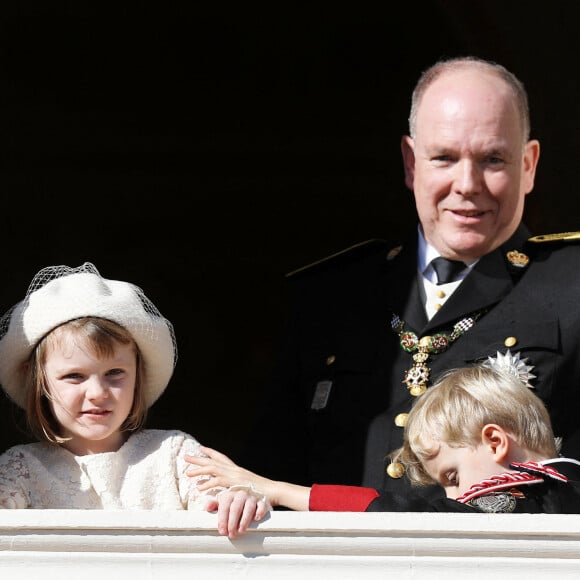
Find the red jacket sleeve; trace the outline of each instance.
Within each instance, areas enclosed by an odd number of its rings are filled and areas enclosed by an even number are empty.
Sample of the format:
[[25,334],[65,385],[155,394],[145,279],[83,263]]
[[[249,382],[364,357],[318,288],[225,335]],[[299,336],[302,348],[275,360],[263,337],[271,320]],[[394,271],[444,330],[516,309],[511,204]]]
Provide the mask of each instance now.
[[370,488],[340,485],[324,485],[314,484],[311,489],[309,500],[309,511],[331,511],[354,512],[364,512],[371,502],[379,496],[377,490]]

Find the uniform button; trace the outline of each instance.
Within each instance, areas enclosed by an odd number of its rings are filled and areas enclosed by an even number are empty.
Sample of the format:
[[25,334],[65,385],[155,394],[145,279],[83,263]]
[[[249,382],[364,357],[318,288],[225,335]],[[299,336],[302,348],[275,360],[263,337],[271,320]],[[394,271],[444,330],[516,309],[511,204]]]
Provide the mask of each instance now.
[[443,290],[439,290],[437,293],[437,297],[442,298],[443,298],[447,295],[446,294]]
[[504,341],[504,345],[509,348],[509,347],[513,347],[517,342],[517,341],[516,337],[510,336],[512,337],[507,337]]
[[404,475],[405,471],[404,467],[401,463],[397,462],[391,462],[387,467],[386,472],[389,477],[396,479],[400,478]]
[[396,426],[401,427],[405,427],[408,417],[408,413],[401,413],[396,416],[394,421]]
[[332,365],[335,361],[336,360],[336,356],[334,355],[329,355],[326,360],[326,365],[328,366]]
[[438,310],[440,310],[442,308],[442,304],[438,303],[435,304],[435,309]]

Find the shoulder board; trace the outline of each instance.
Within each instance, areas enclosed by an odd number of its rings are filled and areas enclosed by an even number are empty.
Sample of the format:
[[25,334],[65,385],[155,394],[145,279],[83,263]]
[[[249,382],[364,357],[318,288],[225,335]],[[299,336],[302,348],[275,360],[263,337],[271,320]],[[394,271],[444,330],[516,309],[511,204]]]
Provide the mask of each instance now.
[[557,233],[540,235],[531,237],[526,241],[534,243],[539,243],[559,241],[580,241],[580,232],[565,232],[561,233]]
[[386,241],[379,239],[371,239],[359,243],[304,266],[286,274],[286,277],[291,277],[296,275],[336,261],[338,259],[355,255],[359,255],[362,253],[371,253],[381,247],[386,247]]

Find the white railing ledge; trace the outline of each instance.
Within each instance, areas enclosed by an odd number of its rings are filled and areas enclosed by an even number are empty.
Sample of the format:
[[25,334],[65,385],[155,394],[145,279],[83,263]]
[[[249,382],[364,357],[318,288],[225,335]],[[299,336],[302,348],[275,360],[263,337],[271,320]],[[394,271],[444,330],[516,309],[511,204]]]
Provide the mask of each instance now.
[[358,579],[373,578],[471,580],[493,577],[578,579],[580,575],[580,515],[518,514],[380,513],[315,513],[275,512],[238,539],[230,540],[216,534],[216,515],[200,512],[118,512],[82,510],[1,510],[0,515],[0,578],[62,580],[73,576],[79,579],[129,580],[132,573],[142,579],[214,579],[241,578]]

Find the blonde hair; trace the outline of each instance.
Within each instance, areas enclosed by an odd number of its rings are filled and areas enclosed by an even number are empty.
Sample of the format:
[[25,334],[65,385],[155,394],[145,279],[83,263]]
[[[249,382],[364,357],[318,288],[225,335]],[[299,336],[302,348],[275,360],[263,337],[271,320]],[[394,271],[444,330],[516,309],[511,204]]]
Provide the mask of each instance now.
[[549,415],[544,403],[510,371],[494,369],[484,365],[450,370],[442,376],[437,383],[416,401],[409,415],[405,429],[403,447],[392,454],[394,460],[403,463],[407,475],[413,484],[422,485],[437,483],[423,469],[422,461],[431,455],[433,441],[440,441],[456,447],[473,446],[481,441],[481,431],[484,425],[491,423],[498,425],[508,432],[523,448],[547,458],[556,457],[557,450]]
[[491,74],[504,81],[512,93],[519,112],[523,143],[527,143],[530,136],[530,116],[527,92],[522,82],[512,73],[500,64],[471,56],[459,57],[439,61],[424,71],[421,75],[413,91],[409,119],[409,129],[410,135],[414,140],[416,136],[416,123],[418,111],[423,97],[428,88],[439,78],[447,73],[468,69],[474,69]]
[[83,339],[99,359],[111,356],[117,344],[131,344],[135,350],[137,371],[133,402],[130,413],[121,427],[121,431],[136,431],[142,427],[146,419],[147,411],[143,388],[144,378],[144,365],[142,356],[132,336],[127,329],[112,321],[95,317],[84,317],[69,321],[57,327],[41,339],[31,353],[30,357],[24,364],[24,383],[28,391],[27,408],[27,422],[32,433],[37,439],[59,444],[67,440],[60,435],[60,426],[51,409],[48,382],[45,372],[45,366],[48,350],[56,346],[64,331],[70,332],[73,336]]

